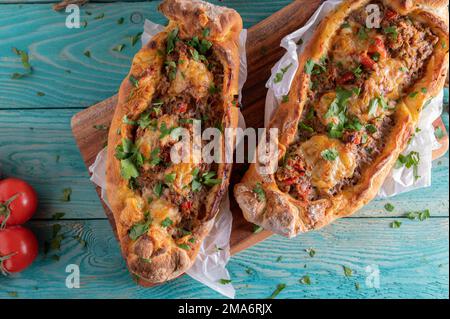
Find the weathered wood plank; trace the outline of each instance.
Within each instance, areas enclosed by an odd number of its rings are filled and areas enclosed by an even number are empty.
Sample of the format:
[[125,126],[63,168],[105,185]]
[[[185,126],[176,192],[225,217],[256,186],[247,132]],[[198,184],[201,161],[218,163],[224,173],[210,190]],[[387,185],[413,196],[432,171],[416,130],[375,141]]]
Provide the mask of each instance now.
[[[422,222],[417,222],[401,219],[403,223],[399,230],[388,227],[392,219],[378,218],[370,219],[343,219],[320,231],[309,233],[290,240],[275,236],[233,257],[228,267],[239,298],[267,298],[279,282],[288,285],[278,298],[448,298],[448,244],[448,218],[436,218]],[[8,278],[0,277],[0,298],[10,297],[7,293],[13,291],[23,298],[151,298],[206,298],[220,297],[217,293],[185,276],[164,285],[148,289],[136,286],[126,269],[116,241],[106,220],[96,221],[67,221],[61,222],[63,232],[66,238],[62,244],[59,261],[52,260],[53,251],[44,258],[42,251],[33,267],[22,273]],[[69,264],[79,264],[81,273],[81,289],[67,289],[65,285],[65,267]],[[380,287],[375,289],[365,285],[367,275],[365,268],[369,265],[376,265],[380,272]],[[31,227],[37,234],[41,242],[51,237],[52,222],[32,222]],[[306,275],[311,277],[311,285],[300,284],[299,279]],[[81,236],[87,243],[87,247],[82,247],[72,236]],[[342,270],[344,265],[353,270],[353,275],[347,278]],[[311,258],[305,250],[312,247],[317,254]],[[360,290],[355,289],[355,283],[360,284]]]
[[[66,212],[66,218],[105,218],[102,207],[96,196],[94,188],[88,178],[88,174],[74,141],[70,129],[70,117],[79,110],[58,110],[47,109],[43,110],[0,110],[0,171],[9,176],[17,176],[27,179],[37,189],[42,203],[36,218],[50,218],[54,212]],[[434,162],[432,182],[432,187],[425,189],[421,189],[386,200],[377,200],[368,205],[354,216],[358,217],[376,217],[401,216],[407,211],[429,208],[433,216],[449,216],[448,187],[449,175],[449,157],[447,153],[444,157]],[[67,203],[60,201],[62,190],[67,187],[71,187],[73,191],[71,202]],[[383,207],[388,201],[397,208],[391,213],[387,212]],[[444,119],[448,128],[448,113],[445,113]]]

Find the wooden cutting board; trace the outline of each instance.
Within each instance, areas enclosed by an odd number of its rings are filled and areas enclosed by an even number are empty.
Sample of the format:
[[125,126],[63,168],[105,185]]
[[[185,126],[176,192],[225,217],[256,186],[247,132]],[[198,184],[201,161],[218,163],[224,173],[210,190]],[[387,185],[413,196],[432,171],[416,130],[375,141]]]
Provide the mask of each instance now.
[[[283,37],[302,26],[320,5],[324,0],[297,0],[249,29],[247,40],[248,78],[243,90],[243,113],[247,127],[261,128],[264,124],[264,108],[266,93],[265,84],[270,75],[271,68],[281,57],[285,51],[280,46],[280,42]],[[117,96],[113,96],[74,115],[71,122],[73,134],[75,138],[86,166],[89,167],[94,161],[99,151],[104,147],[107,140],[107,130],[97,130],[93,125],[102,125],[109,127],[117,101]],[[259,242],[271,235],[270,231],[253,232],[253,225],[245,220],[234,198],[230,196],[230,203],[233,216],[233,226],[230,241],[231,253],[234,254]],[[448,136],[440,118],[435,124],[441,127],[445,133],[445,137],[439,141],[444,146],[432,154],[436,158],[442,155],[448,150]],[[239,181],[245,171],[245,166],[241,164],[234,164],[230,190],[235,183]],[[112,212],[108,208],[102,200],[103,206],[113,228],[115,231],[115,224]],[[98,186],[97,191],[100,195],[100,190]]]

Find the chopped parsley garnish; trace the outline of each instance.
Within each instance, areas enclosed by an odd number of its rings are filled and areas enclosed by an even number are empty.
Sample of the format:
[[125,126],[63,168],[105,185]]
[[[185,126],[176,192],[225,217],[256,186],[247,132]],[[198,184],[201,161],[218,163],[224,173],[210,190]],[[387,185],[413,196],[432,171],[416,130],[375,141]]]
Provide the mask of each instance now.
[[176,177],[176,172],[173,172],[169,174],[166,174],[164,179],[166,184],[170,184],[174,182]]
[[21,61],[23,66],[26,71],[27,72],[23,74],[19,73],[14,73],[12,76],[13,79],[18,79],[23,77],[32,73],[33,69],[30,63],[29,62],[29,57],[26,51],[17,49],[13,47],[12,49],[15,54],[21,57]]
[[283,68],[281,68],[280,72],[279,72],[275,74],[274,83],[278,83],[281,82],[285,74],[289,69],[292,65],[292,63],[289,64],[289,65]]
[[154,186],[153,191],[154,193],[158,198],[161,197],[163,189],[163,186],[161,182],[159,182]]
[[134,35],[129,37],[131,44],[132,47],[134,47],[137,42],[140,38],[142,34],[142,32],[138,32],[138,33]]
[[93,128],[97,130],[107,130],[108,127],[106,125],[102,124],[96,124],[98,125],[93,125]]
[[117,22],[118,25],[122,25],[123,24],[125,19],[122,17],[118,19]]
[[211,84],[209,88],[209,93],[212,94],[218,93],[219,91],[218,87],[217,87],[213,84]]
[[221,179],[213,178],[216,174],[215,172],[206,172],[202,174],[199,177],[199,170],[197,167],[192,171],[193,179],[191,185],[192,190],[193,192],[197,192],[201,190],[202,186],[202,185],[209,186],[213,186],[221,183],[222,181]]
[[172,53],[175,47],[176,42],[178,41],[178,28],[174,28],[168,35],[167,39],[166,52],[168,54]]
[[395,167],[397,169],[403,166],[404,166],[409,169],[409,168],[413,167],[413,171],[415,180],[416,180],[421,176],[418,176],[418,167],[420,160],[420,155],[418,152],[412,151],[409,154],[405,155],[400,154],[397,160]]
[[422,211],[410,212],[406,213],[406,217],[411,220],[413,220],[417,219],[421,221],[423,221],[429,218],[430,218],[431,215],[429,209],[426,209]]
[[390,226],[392,228],[400,228],[400,227],[402,223],[402,222],[396,220],[392,222],[391,221]]
[[190,250],[190,246],[187,244],[178,244],[177,246],[182,249],[186,250]]
[[307,275],[304,276],[298,281],[302,284],[310,285],[311,283],[310,277]]
[[396,208],[390,203],[388,203],[384,205],[385,210],[389,212],[391,212]]
[[147,233],[152,222],[152,218],[151,218],[148,213],[147,215],[143,221],[132,226],[129,232],[129,236],[131,240],[135,241],[136,240],[143,235]]
[[85,52],[83,53],[86,57],[90,58],[91,56],[91,52],[89,50],[85,50],[87,51],[83,51]]
[[220,278],[219,283],[223,285],[229,284],[233,281],[232,280],[228,279],[221,279]]
[[278,296],[279,293],[286,288],[286,284],[282,283],[280,284],[278,284],[276,289],[273,292],[269,298],[269,299],[273,299],[277,296]]
[[125,48],[125,44],[120,44],[116,46],[111,50],[118,52],[120,52]]
[[352,71],[356,78],[360,78],[363,72],[362,67],[361,69],[361,65],[358,65],[357,67],[352,70]]
[[135,178],[139,176],[138,167],[142,166],[144,162],[144,158],[138,149],[133,143],[130,139],[122,138],[122,143],[117,146],[115,152],[115,157],[120,160],[121,168],[121,173],[124,178],[128,180],[132,178]]
[[289,100],[289,95],[283,95],[282,98],[282,103],[287,103]]
[[310,126],[304,123],[305,122],[300,122],[298,126],[300,129],[310,132],[314,132],[314,129]]
[[367,40],[368,38],[368,36],[367,31],[365,27],[360,27],[358,31],[358,35],[357,33],[359,39],[362,40]]
[[163,227],[167,227],[166,228],[171,226],[172,224],[173,226],[173,221],[168,217],[167,217],[161,222],[161,226]]
[[160,131],[161,133],[159,137],[161,139],[162,139],[167,136],[171,134],[171,132],[175,129],[173,128],[168,128],[165,122],[163,122],[160,127]]
[[260,201],[264,201],[266,197],[265,194],[265,192],[260,182],[259,182],[255,184],[257,185],[253,188],[253,190],[257,196],[259,200]]
[[350,28],[351,27],[350,23],[346,21],[347,22],[344,22],[341,26],[341,28]]
[[103,19],[105,15],[106,14],[102,13],[101,14],[96,16],[95,18],[94,16],[94,20],[96,20]]
[[371,124],[367,124],[365,127],[367,132],[371,134],[375,133],[376,131],[377,133],[377,127],[375,125]]
[[350,277],[354,274],[353,273],[352,269],[346,266],[343,266],[344,274],[346,277]]
[[62,196],[61,201],[68,202],[69,202],[71,198],[72,190],[71,188],[67,188],[63,189],[63,198]]
[[313,248],[309,248],[305,250],[309,255],[310,257],[314,257],[316,253],[316,252]]
[[336,97],[330,105],[328,110],[325,115],[325,118],[336,117],[338,120],[338,124],[330,123],[328,127],[329,136],[333,138],[341,138],[343,133],[344,126],[347,121],[346,111],[348,99],[352,96],[353,92],[337,87],[336,92]]
[[334,148],[329,148],[331,149],[326,149],[321,152],[321,157],[328,161],[332,161],[336,160],[336,159],[339,155],[338,151]]
[[158,148],[156,148],[152,150],[150,155],[150,159],[149,163],[153,166],[154,166],[158,165],[161,161],[161,158],[159,157],[160,149]]
[[254,224],[253,227],[253,233],[256,234],[262,231],[263,229],[264,228],[258,225]]
[[398,34],[397,30],[395,26],[390,26],[385,28],[384,27],[383,32],[386,34],[390,36],[395,40],[397,40]]
[[408,96],[411,98],[415,98],[417,96],[418,92],[416,90],[415,92],[411,92]]
[[202,32],[202,36],[206,38],[207,37],[210,35],[210,29],[208,28],[204,28]]
[[133,86],[137,88],[139,85],[139,81],[132,75],[129,76],[129,81]]
[[177,64],[173,61],[167,61],[164,63],[166,70],[166,71],[168,75],[170,80],[172,81],[176,78],[177,70]]

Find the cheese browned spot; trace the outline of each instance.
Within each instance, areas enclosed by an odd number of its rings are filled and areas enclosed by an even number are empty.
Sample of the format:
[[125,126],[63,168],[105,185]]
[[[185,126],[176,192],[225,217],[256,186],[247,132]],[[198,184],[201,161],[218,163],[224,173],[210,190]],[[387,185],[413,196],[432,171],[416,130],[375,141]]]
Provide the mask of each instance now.
[[[311,168],[311,181],[314,186],[324,191],[328,190],[344,179],[352,176],[356,166],[356,162],[355,155],[339,140],[330,138],[325,135],[316,135],[300,145],[300,153],[306,162],[307,166]],[[333,160],[327,160],[322,156],[322,152],[330,149],[338,151],[338,156]]]
[[182,53],[180,53],[176,76],[171,85],[168,93],[175,95],[180,94],[187,90],[197,99],[203,98],[207,95],[210,87],[213,83],[213,76],[204,63],[192,59]]

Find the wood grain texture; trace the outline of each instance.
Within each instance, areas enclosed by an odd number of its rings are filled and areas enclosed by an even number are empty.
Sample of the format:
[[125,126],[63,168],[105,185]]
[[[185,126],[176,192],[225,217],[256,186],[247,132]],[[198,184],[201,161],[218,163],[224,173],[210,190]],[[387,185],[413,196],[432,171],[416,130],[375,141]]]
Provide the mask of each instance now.
[[[228,266],[233,283],[237,291],[237,298],[267,298],[279,283],[284,283],[288,286],[277,298],[295,297],[300,298],[448,298],[448,218],[437,218],[421,222],[415,222],[403,219],[401,228],[393,229],[388,226],[393,219],[359,219],[345,218],[320,231],[309,233],[292,240],[275,236],[233,257]],[[118,246],[107,220],[98,221],[65,221],[60,223],[65,237],[61,249],[64,253],[50,251],[46,257],[41,253],[31,269],[9,278],[0,277],[0,298],[9,298],[8,292],[14,291],[22,298],[141,298],[220,298],[221,296],[187,276],[181,277],[164,285],[147,289],[137,286],[127,271]],[[65,269],[68,264],[80,265],[81,279],[81,289],[69,289],[65,287],[66,274]],[[367,276],[365,268],[369,265],[376,265],[380,272],[380,287],[376,289],[366,286],[365,281]],[[39,236],[41,242],[50,238],[53,222],[33,222],[30,226]],[[311,277],[311,285],[300,284],[299,279],[306,275]],[[342,270],[344,265],[352,269],[353,275],[347,278]],[[88,244],[84,248],[74,237],[81,236]],[[313,248],[317,254],[311,258],[305,249]],[[55,253],[60,255],[60,261],[52,260]],[[360,289],[355,289],[355,283],[359,283]],[[290,252],[283,255],[283,250]]]
[[[75,108],[86,107],[110,97],[117,91],[121,81],[128,72],[131,59],[138,50],[139,44],[132,48],[128,37],[142,31],[144,21],[135,24],[130,21],[132,13],[159,23],[165,23],[165,19],[156,9],[159,0],[150,2],[91,4],[82,7],[81,21],[87,19],[87,28],[69,29],[65,26],[66,13],[54,12],[49,4],[21,5],[2,5],[0,12],[0,108]],[[245,28],[253,25],[292,1],[287,0],[269,1],[214,1],[210,2],[224,4],[239,10],[243,17]],[[13,54],[11,47],[28,50],[30,57],[30,62],[34,69],[33,75],[17,80],[12,80],[11,75],[15,72],[24,72],[19,58]],[[126,45],[122,52],[116,52],[111,49],[120,44]],[[36,99],[36,92],[47,93],[44,97]],[[124,25],[118,25],[117,20],[123,16],[125,20]],[[87,50],[91,51],[91,58],[86,57],[83,53]],[[104,18],[96,20],[94,19],[104,13]],[[92,15],[87,15],[88,10]]]
[[[117,245],[70,132],[70,117],[83,108],[114,94],[121,80],[128,70],[130,61],[137,49],[128,46],[122,53],[113,52],[111,48],[120,43],[129,44],[129,40],[123,37],[141,31],[142,25],[133,25],[127,20],[132,12],[142,10],[146,17],[163,19],[153,9],[157,2],[114,4],[93,4],[84,9],[91,12],[86,30],[65,30],[63,15],[51,12],[50,4],[25,4],[29,2],[36,3],[41,0],[7,0],[18,4],[0,5],[0,110],[0,157],[0,172],[4,175],[15,175],[29,180],[37,190],[42,201],[36,219],[50,218],[54,212],[66,212],[65,218],[78,219],[61,221],[63,228],[72,230],[66,236],[60,262],[53,261],[50,256],[43,260],[42,252],[37,262],[25,272],[12,278],[0,278],[0,298],[10,298],[7,292],[16,291],[22,298],[128,298],[209,298],[221,296],[186,276],[166,285],[150,289],[135,286],[126,270]],[[233,257],[228,265],[239,298],[264,298],[269,296],[278,283],[286,283],[287,287],[278,298],[448,298],[448,171],[448,152],[444,158],[434,162],[432,187],[401,195],[385,201],[374,201],[353,217],[342,220],[318,232],[307,234],[291,241],[275,236]],[[223,0],[223,4],[234,7],[242,14],[246,27],[251,26],[292,1],[259,1]],[[35,74],[22,82],[10,80],[10,74],[21,70],[20,61],[11,52],[11,46],[30,49],[32,63],[35,67]],[[65,287],[65,267],[69,262],[80,263],[82,274],[82,289],[70,290]],[[377,291],[364,286],[364,267],[372,263],[378,264],[381,271],[381,287]],[[430,208],[432,219],[421,223],[399,218],[405,211]],[[34,221],[30,224],[41,240],[49,238],[53,221]],[[64,187],[73,187],[72,202],[61,202],[60,198]],[[344,278],[341,265],[349,266],[358,272],[353,278]],[[298,278],[308,274],[313,282],[311,286],[299,285]],[[87,249],[83,248],[71,236],[81,234],[88,243]],[[389,229],[389,223],[397,219],[404,222],[399,229]],[[95,60],[85,60],[82,54],[88,46]],[[382,208],[386,202],[391,202],[396,208],[391,214]],[[314,247],[317,253],[314,258],[309,258],[304,249]],[[93,21],[93,15],[105,13],[104,21]],[[123,26],[115,25],[116,20],[122,16],[127,19]],[[448,130],[448,106],[443,116]],[[354,285],[357,280],[362,288],[357,291]],[[37,91],[44,92],[46,96],[36,96]],[[284,256],[280,262],[276,261],[279,255]],[[91,218],[102,218],[102,220],[86,220]]]

